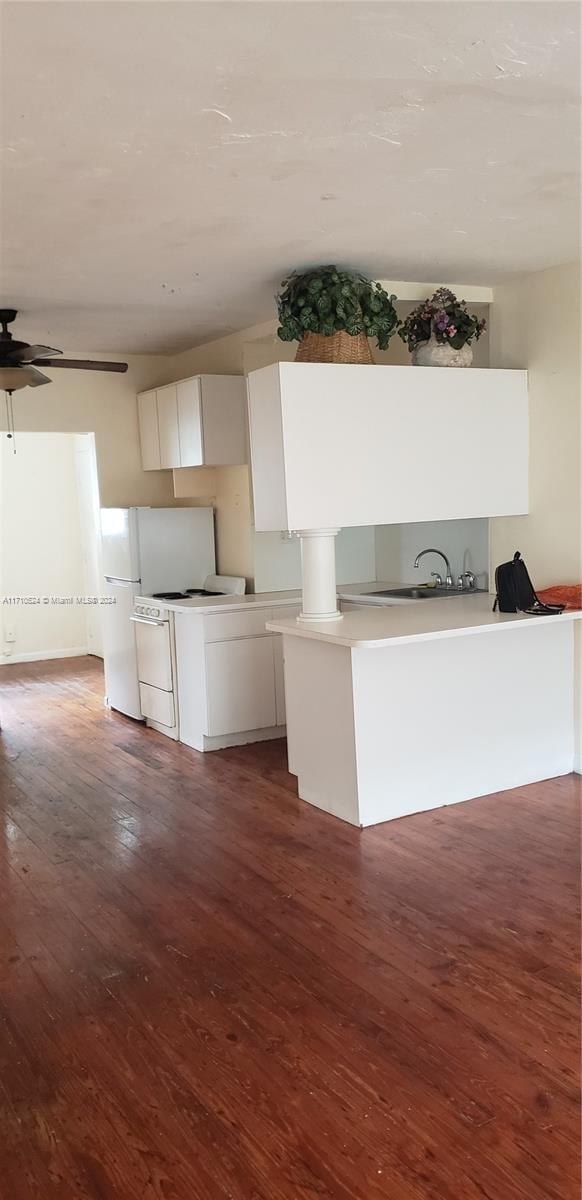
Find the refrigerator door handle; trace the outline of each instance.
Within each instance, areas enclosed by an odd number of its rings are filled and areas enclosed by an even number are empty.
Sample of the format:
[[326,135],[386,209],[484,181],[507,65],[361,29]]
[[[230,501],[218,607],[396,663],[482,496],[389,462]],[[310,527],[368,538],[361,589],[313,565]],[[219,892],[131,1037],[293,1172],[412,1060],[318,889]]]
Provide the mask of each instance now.
[[118,577],[106,575],[105,578],[106,582],[114,584],[125,585],[139,584],[142,581],[139,579],[130,579],[123,577]]

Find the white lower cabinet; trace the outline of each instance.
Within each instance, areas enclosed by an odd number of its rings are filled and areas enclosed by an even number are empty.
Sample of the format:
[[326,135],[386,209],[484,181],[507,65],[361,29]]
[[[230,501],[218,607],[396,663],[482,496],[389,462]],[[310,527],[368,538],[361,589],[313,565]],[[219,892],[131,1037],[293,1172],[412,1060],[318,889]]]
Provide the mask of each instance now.
[[[180,740],[199,750],[210,750],[251,741],[283,736],[285,724],[285,699],[282,637],[267,632],[266,624],[273,616],[273,609],[250,606],[246,611],[220,614],[176,613],[175,620]],[[301,608],[299,604],[275,610],[278,615],[297,615]]]
[[273,637],[263,636],[211,643],[206,646],[207,694],[207,736],[217,736],[276,726],[276,718],[275,681],[273,653]]

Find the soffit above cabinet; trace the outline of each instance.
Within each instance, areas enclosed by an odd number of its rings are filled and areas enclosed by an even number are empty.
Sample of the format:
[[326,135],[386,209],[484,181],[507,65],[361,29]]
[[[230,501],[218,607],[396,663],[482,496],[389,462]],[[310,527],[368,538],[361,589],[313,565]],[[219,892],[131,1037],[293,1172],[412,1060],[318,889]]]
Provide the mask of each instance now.
[[255,521],[257,530],[341,527],[520,514],[528,509],[528,417],[527,372],[517,370],[461,369],[297,363],[279,363],[248,374],[249,416]]

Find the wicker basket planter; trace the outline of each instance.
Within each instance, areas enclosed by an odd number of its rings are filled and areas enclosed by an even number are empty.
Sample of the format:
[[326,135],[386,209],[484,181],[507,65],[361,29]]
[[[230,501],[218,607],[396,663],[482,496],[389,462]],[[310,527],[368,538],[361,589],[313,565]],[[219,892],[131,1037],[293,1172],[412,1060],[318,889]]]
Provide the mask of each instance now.
[[362,364],[372,364],[373,360],[368,338],[365,333],[351,335],[344,331],[338,331],[328,336],[317,333],[309,332],[305,333],[298,345],[295,361],[322,363]]
[[372,281],[357,272],[328,265],[291,273],[282,283],[277,299],[277,309],[280,323],[277,332],[280,339],[286,342],[298,341],[296,361],[345,364],[373,364],[369,339],[376,338],[380,350],[385,350],[391,337],[398,328],[399,320],[394,304],[395,295],[389,295],[378,281]]

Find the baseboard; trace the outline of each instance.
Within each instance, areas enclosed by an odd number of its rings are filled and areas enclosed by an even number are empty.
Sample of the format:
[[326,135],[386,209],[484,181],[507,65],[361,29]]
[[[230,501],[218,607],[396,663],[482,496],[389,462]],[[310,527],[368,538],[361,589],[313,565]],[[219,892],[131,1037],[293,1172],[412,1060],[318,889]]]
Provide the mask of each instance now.
[[86,656],[89,652],[86,646],[51,650],[41,650],[11,655],[0,655],[0,665],[5,665],[46,660]]
[[241,746],[262,741],[280,739],[286,737],[286,726],[283,725],[226,735],[211,736],[201,735],[201,746],[192,748],[198,749],[202,752],[208,752]]

